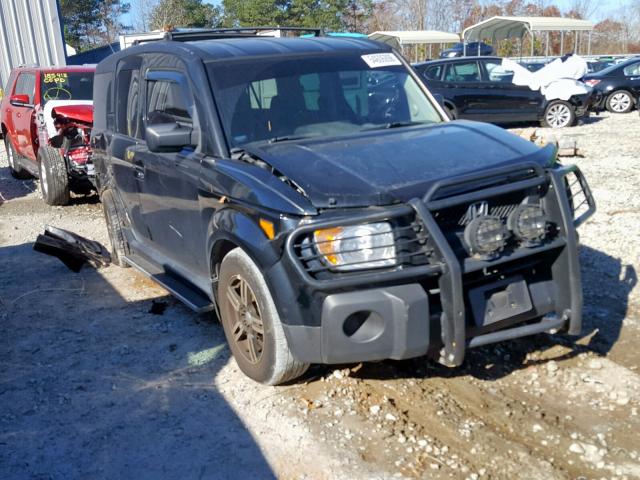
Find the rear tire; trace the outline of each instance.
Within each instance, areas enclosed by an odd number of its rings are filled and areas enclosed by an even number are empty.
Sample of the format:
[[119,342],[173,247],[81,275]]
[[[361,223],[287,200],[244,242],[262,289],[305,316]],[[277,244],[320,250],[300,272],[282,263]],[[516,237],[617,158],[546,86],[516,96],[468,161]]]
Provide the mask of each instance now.
[[32,176],[19,165],[19,157],[7,133],[4,136],[5,151],[7,156],[10,173],[15,179],[23,180],[28,179]]
[[557,100],[549,103],[545,109],[544,115],[541,121],[542,127],[555,129],[568,127],[574,125],[576,121],[576,116],[574,107],[566,101]]
[[614,113],[618,113],[622,114],[631,111],[634,105],[634,101],[633,97],[631,93],[625,90],[619,90],[612,93],[607,97],[606,104],[606,108],[609,112]]
[[39,148],[38,155],[41,189],[43,200],[49,205],[67,205],[70,200],[69,178],[65,161],[59,150],[47,145]]
[[260,269],[242,249],[236,248],[224,257],[220,270],[217,296],[222,323],[228,343],[240,370],[246,375],[256,381],[268,385],[277,385],[294,379],[300,376],[308,369],[309,365],[295,359],[289,347],[278,312]]
[[457,113],[455,107],[447,105],[444,106],[446,112],[450,119],[451,120],[455,120],[459,117],[457,117]]
[[130,265],[124,261],[124,257],[130,252],[130,248],[123,231],[124,225],[122,217],[119,212],[113,194],[110,189],[102,192],[101,199],[109,237],[111,244],[111,259],[112,263],[123,268],[128,268]]

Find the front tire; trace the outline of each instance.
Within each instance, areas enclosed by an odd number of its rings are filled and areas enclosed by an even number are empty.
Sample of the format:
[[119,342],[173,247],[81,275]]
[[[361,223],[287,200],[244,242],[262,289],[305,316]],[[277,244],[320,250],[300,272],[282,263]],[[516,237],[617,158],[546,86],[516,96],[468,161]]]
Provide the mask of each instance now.
[[572,105],[568,102],[557,100],[549,103],[546,108],[541,123],[542,127],[558,129],[568,127],[574,125],[576,121],[575,111]]
[[295,359],[289,347],[278,312],[260,269],[242,249],[236,248],[224,257],[220,270],[217,297],[224,331],[231,350],[240,370],[246,375],[256,381],[268,385],[277,385],[294,379],[300,376],[308,369],[309,365]]
[[30,178],[31,176],[28,172],[20,167],[18,161],[18,154],[15,149],[9,137],[8,132],[4,136],[5,151],[7,156],[10,173],[15,179],[24,180]]
[[59,150],[47,145],[39,148],[38,153],[38,158],[41,190],[43,200],[49,205],[67,205],[70,200],[69,178],[65,161]]
[[606,103],[606,107],[609,112],[616,113],[628,113],[633,108],[634,102],[631,93],[625,90],[620,90],[614,92],[608,96]]
[[129,245],[124,234],[124,226],[123,219],[116,205],[115,199],[111,190],[106,190],[102,192],[101,199],[102,204],[109,237],[111,245],[111,259],[112,263],[123,268],[128,268],[130,265],[124,259],[130,250]]

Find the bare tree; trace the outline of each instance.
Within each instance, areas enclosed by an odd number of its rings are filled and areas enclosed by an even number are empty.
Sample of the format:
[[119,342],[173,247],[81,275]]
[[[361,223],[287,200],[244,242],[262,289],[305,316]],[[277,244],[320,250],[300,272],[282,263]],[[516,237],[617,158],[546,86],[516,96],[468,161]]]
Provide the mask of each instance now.
[[153,11],[157,5],[158,0],[131,0],[131,15],[133,22],[133,26],[137,31],[144,32],[150,30],[151,22],[151,16]]

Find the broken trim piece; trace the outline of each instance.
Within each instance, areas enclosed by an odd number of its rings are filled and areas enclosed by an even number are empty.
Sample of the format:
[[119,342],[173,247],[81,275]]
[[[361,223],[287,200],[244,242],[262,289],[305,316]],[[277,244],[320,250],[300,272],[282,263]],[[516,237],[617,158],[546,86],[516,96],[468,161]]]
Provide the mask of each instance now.
[[51,226],[46,225],[44,234],[38,235],[33,247],[35,251],[59,258],[71,271],[78,273],[86,262],[96,269],[109,266],[111,263],[111,255],[100,242],[93,241],[71,232]]

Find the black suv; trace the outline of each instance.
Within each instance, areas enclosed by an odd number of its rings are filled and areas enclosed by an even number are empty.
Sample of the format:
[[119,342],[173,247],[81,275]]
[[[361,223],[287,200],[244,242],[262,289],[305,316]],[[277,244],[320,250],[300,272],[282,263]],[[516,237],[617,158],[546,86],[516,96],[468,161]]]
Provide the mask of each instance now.
[[542,149],[496,126],[463,121],[450,123],[412,68],[388,47],[365,39],[232,37],[223,32],[197,42],[187,36],[136,46],[111,56],[98,65],[95,80],[95,121],[92,137],[98,183],[116,263],[134,266],[158,282],[197,312],[217,311],[233,354],[242,371],[259,382],[277,384],[300,376],[311,363],[339,363],[432,355],[448,366],[461,365],[467,348],[550,330],[578,333],[581,328],[581,287],[575,226],[593,212],[594,202],[578,167],[558,165],[553,147]]
[[431,92],[441,95],[444,99],[444,104],[451,118],[483,121],[499,124],[505,124],[517,122],[540,122],[544,127],[561,128],[575,124],[578,118],[588,115],[589,108],[596,99],[593,93],[574,95],[566,101],[560,100],[548,101],[540,91],[531,89],[527,86],[519,86],[512,83],[513,73],[502,68],[502,57],[484,57],[466,58],[432,61],[415,64],[414,68],[421,74]]

